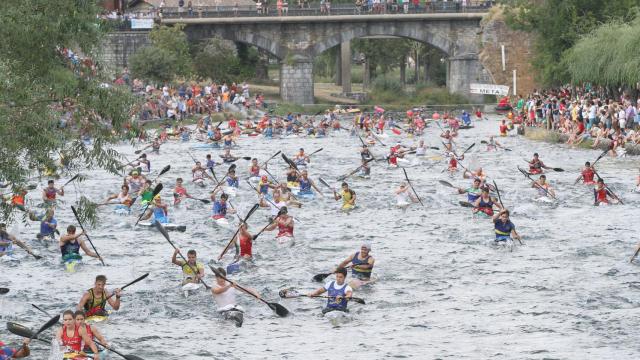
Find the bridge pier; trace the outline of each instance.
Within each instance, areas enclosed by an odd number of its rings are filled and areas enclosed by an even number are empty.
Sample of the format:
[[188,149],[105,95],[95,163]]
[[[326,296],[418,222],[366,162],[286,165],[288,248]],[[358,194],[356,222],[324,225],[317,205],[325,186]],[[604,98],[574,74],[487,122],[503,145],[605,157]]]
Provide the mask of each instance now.
[[293,55],[286,58],[281,62],[280,75],[280,97],[286,102],[298,104],[314,104],[314,98],[313,62],[314,60]]
[[480,103],[483,99],[482,95],[470,93],[470,83],[479,82],[479,74],[481,74],[481,65],[477,56],[459,56],[457,57],[452,57],[448,59],[447,74],[447,87],[450,93],[458,93],[464,95],[473,103]]
[[347,94],[352,92],[351,73],[351,53],[350,40],[341,43],[340,47],[341,67],[341,71],[342,93]]

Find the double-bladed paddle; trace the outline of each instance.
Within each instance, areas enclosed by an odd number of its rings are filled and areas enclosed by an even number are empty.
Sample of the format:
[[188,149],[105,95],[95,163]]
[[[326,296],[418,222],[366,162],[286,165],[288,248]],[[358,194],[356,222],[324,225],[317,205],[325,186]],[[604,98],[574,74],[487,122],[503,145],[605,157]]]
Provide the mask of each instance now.
[[79,225],[85,236],[89,242],[98,258],[101,262],[104,267],[106,265],[105,264],[102,258],[99,254],[93,243],[85,230],[78,214],[77,211],[74,206],[71,206],[72,211]]
[[[330,299],[334,299],[338,296],[327,296],[317,295],[313,296],[305,294],[300,294],[294,289],[284,289],[279,291],[279,296],[282,298],[295,298],[304,297],[313,298]],[[352,301],[364,305],[366,304],[365,300],[361,298],[355,297],[343,297],[348,301]]]
[[[153,225],[158,229],[165,238],[176,251],[178,249],[170,239],[169,235],[165,228],[157,221],[155,221]],[[212,288],[201,279],[196,276],[199,274],[197,270],[193,268],[184,257],[181,252],[178,252],[178,254],[184,262],[191,270],[196,278],[204,285],[207,290],[211,289]]]
[[246,289],[238,284],[231,281],[217,270],[213,266],[209,265],[210,269],[213,271],[216,276],[221,278],[228,282],[232,283],[236,287],[242,291],[252,296],[258,300],[268,305],[278,316],[282,317],[286,317],[290,312],[283,306],[277,303],[273,302],[268,302],[250,291]]
[[[356,173],[362,168],[363,168],[364,164],[362,164],[355,169],[349,173],[341,176],[336,179],[339,181],[343,181],[345,180]],[[365,164],[367,164],[370,162],[375,160],[376,159],[372,156],[371,158],[365,161]]]
[[[329,276],[336,273],[333,270],[332,272],[326,273],[321,273],[314,275],[312,279],[317,282],[320,282],[327,278]],[[348,265],[343,268],[347,269],[352,267],[352,265]]]
[[221,253],[218,258],[218,262],[223,257],[230,247],[241,228],[248,220],[251,215],[259,208],[259,204],[254,204],[254,205],[249,211],[245,217],[246,218],[242,219],[239,225],[237,230],[231,238],[230,240]]
[[546,195],[555,200],[557,200],[557,198],[553,195],[545,188],[539,185],[536,181],[531,178],[528,172],[518,166],[518,170],[526,177],[536,185],[536,187],[542,190],[546,193]]
[[61,188],[65,187],[65,186],[74,181],[81,176],[79,175],[81,174],[77,174],[75,175],[64,184]]
[[413,192],[416,196],[416,197],[419,201],[422,206],[424,207],[424,205],[422,201],[417,193],[414,188],[409,178],[408,177],[407,173],[405,168],[401,169],[403,170],[405,178],[407,181],[407,182],[411,188]]

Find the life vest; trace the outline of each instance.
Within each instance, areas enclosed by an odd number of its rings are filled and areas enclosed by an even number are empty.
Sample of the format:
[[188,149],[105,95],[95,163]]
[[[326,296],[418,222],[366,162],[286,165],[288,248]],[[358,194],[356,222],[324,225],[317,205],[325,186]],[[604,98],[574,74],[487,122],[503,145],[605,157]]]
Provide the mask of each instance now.
[[182,270],[184,278],[187,279],[192,279],[196,276],[195,275],[192,269],[193,268],[198,272],[200,272],[200,270],[204,269],[204,265],[200,262],[196,262],[196,266],[192,265],[191,266],[187,263],[185,262],[182,266]]
[[[106,295],[104,291],[99,299],[95,297],[93,288],[87,290],[91,298],[84,304],[85,315],[87,317],[99,314],[103,314],[107,312],[105,308],[107,300]],[[76,350],[80,352],[80,349]]]
[[510,239],[511,232],[515,229],[515,225],[509,220],[505,223],[504,223],[500,220],[498,220],[494,222],[494,228],[496,236],[496,240],[499,241],[503,241],[509,239]]
[[67,334],[67,327],[63,325],[61,338],[62,340],[62,345],[67,347],[67,352],[80,352],[82,349],[82,338],[79,334],[78,328],[76,325],[74,328],[74,333],[70,338]]
[[596,202],[599,203],[603,203],[608,204],[609,202],[607,198],[607,192],[606,188],[602,187],[604,188],[598,190],[597,187],[594,191],[596,196]]
[[594,179],[595,173],[592,168],[587,168],[582,171],[583,181],[585,183],[594,183]]
[[293,230],[294,232],[293,225],[284,225],[282,221],[279,221],[278,223],[278,227],[279,233],[278,231],[277,237],[288,236],[290,237],[293,236]]
[[341,192],[342,200],[343,198],[343,203],[346,204],[350,202],[355,194],[351,189],[345,191],[344,190]]
[[361,268],[360,265],[369,265],[368,261],[371,256],[367,255],[367,257],[363,259],[359,259],[360,252],[356,252],[352,260],[352,276],[353,276],[359,279],[370,279],[372,271],[372,267],[365,269]]
[[307,179],[302,178],[302,177],[298,179],[300,189],[299,192],[300,193],[308,194],[311,193],[311,182]]
[[[328,309],[345,311],[347,308],[346,289],[347,285],[345,284],[340,288],[336,287],[335,281],[332,281],[329,286],[327,290],[328,294],[327,307]],[[339,296],[343,298],[339,301],[335,298]]]
[[229,175],[226,180],[228,186],[238,188],[239,186],[239,182],[237,178],[231,178]]
[[493,206],[494,204],[490,197],[488,201],[485,201],[481,196],[480,199],[479,205],[476,209],[479,211],[483,212],[488,215],[491,216],[493,215]]
[[227,208],[226,201],[224,204],[219,201],[215,201],[213,207],[213,218],[216,219],[223,218],[226,216],[227,212]]
[[251,166],[249,171],[251,176],[259,176],[260,172],[260,167],[256,165],[255,166]]
[[239,240],[240,252],[240,256],[245,257],[252,257],[252,241],[251,236],[244,236],[240,235]]
[[78,240],[77,239],[72,242],[65,242],[65,244],[60,247],[61,251],[61,254],[63,257],[71,255],[78,255],[79,253],[80,248],[80,244]]
[[45,192],[45,196],[48,201],[53,201],[56,199],[57,191],[55,188],[51,188],[47,187],[44,191]]

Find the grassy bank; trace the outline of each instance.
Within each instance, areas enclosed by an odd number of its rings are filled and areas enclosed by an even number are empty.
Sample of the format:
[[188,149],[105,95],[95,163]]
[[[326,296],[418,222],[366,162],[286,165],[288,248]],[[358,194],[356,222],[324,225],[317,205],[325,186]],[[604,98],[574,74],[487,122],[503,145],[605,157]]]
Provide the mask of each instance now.
[[[525,130],[525,137],[531,140],[562,144],[566,143],[569,137],[565,134],[562,134],[558,132],[536,127],[527,127]],[[593,149],[594,140],[590,139],[586,139],[581,143],[574,147],[589,150],[599,150],[603,151],[609,149],[610,144],[610,140],[606,139],[601,140],[597,147]],[[629,155],[640,155],[640,146],[628,144],[626,144],[625,149]]]

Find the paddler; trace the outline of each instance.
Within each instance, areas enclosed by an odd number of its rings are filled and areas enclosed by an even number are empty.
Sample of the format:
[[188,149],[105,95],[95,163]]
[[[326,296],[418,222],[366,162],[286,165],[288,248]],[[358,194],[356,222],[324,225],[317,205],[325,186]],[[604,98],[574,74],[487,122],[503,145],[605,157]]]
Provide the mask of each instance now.
[[297,181],[298,177],[298,173],[296,169],[292,166],[290,164],[290,166],[287,170],[286,175],[287,183],[287,187],[299,187],[299,183]]
[[134,194],[138,194],[142,188],[145,183],[145,177],[141,175],[139,171],[134,169],[131,173],[126,179],[125,177],[125,184],[129,185],[130,191],[130,192]]
[[263,197],[268,197],[270,196],[269,191],[269,189],[274,189],[275,187],[268,179],[267,175],[262,175],[264,176],[261,176],[260,180],[256,189],[259,195]]
[[341,190],[338,194],[335,190],[333,192],[335,201],[342,199],[343,201],[342,209],[344,210],[351,209],[355,207],[356,197],[356,193],[350,189],[348,184],[344,181],[341,185]]
[[493,151],[498,149],[496,148],[502,148],[502,145],[496,141],[494,136],[490,136],[489,140],[487,143],[487,151]]
[[59,240],[59,246],[61,251],[62,261],[74,260],[78,260],[83,259],[79,253],[80,247],[84,251],[86,255],[99,259],[102,258],[99,256],[90,249],[83,240],[79,240],[79,237],[83,236],[85,232],[81,231],[76,235],[76,227],[73,225],[69,225],[67,228],[67,234],[61,236]]
[[547,181],[546,179],[546,175],[542,174],[543,175],[540,175],[539,179],[533,182],[532,187],[537,189],[540,196],[547,196],[553,198],[555,198],[555,192],[554,190]]
[[499,135],[502,137],[506,137],[508,134],[508,127],[505,119],[503,119],[499,127]]
[[176,180],[176,184],[173,190],[174,202],[174,206],[179,205],[183,199],[188,198],[193,198],[187,191],[185,187],[183,185],[183,179],[181,178],[177,178]]
[[453,177],[453,173],[458,171],[458,170],[457,166],[459,161],[464,160],[464,154],[459,157],[454,153],[456,152],[447,152],[450,157],[447,170]]
[[24,358],[30,356],[30,351],[29,344],[32,339],[24,338],[22,347],[18,349],[12,348],[8,346],[0,340],[0,360],[6,360],[18,358]]
[[153,189],[151,180],[146,180],[144,184],[140,190],[139,195],[141,199],[141,203],[143,206],[149,204],[153,199],[153,193],[154,187]]
[[310,157],[306,154],[303,148],[300,148],[298,153],[294,156],[293,162],[298,166],[307,166],[307,165],[310,161]]
[[227,186],[232,188],[236,188],[236,190],[239,186],[239,180],[237,176],[236,177],[235,169],[231,167],[228,171],[226,179]]
[[476,202],[476,201],[480,196],[482,192],[481,185],[481,180],[478,178],[474,178],[473,183],[471,187],[466,189],[458,188],[458,193],[461,194],[467,194],[467,201],[472,204]]
[[491,197],[489,193],[489,188],[485,186],[482,188],[481,195],[476,200],[473,204],[474,206],[473,213],[476,214],[480,212],[485,214],[488,216],[494,216],[493,206],[497,207],[498,209],[502,209],[502,207],[495,198]]
[[353,291],[351,287],[346,282],[347,270],[343,267],[338,267],[335,272],[335,276],[336,280],[327,282],[323,287],[321,287],[314,291],[307,294],[310,297],[318,296],[328,291],[327,305],[322,311],[323,314],[333,311],[339,311],[348,312],[347,305],[348,307],[348,300],[352,297]]
[[597,206],[602,204],[606,205],[610,203],[618,203],[618,199],[616,198],[606,186],[602,178],[598,178],[596,185],[594,189],[594,199],[595,197],[594,205]]
[[132,200],[129,194],[129,186],[124,183],[121,187],[121,193],[111,195],[105,199],[104,204],[109,204],[113,200],[117,200],[116,204],[120,204],[115,209],[121,208],[125,208],[127,209],[131,206]]
[[248,226],[246,222],[242,222],[239,228],[238,233],[234,239],[234,243],[237,251],[240,250],[236,254],[237,259],[235,260],[242,258],[248,260],[252,260],[252,254],[253,236],[248,230]]
[[214,168],[217,165],[221,165],[221,163],[216,163],[216,162],[212,160],[212,158],[211,154],[207,154],[206,156],[206,160],[205,167],[208,169]]
[[156,221],[162,224],[165,224],[169,223],[168,212],[168,205],[163,203],[160,194],[157,194],[153,200],[153,208],[147,210],[146,214],[140,220],[147,220],[153,218],[151,221],[152,223]]
[[361,161],[359,176],[362,177],[369,177],[371,172],[371,167],[370,169],[369,163],[372,159],[367,160],[363,159]]
[[548,169],[551,167],[546,166],[539,158],[538,152],[533,154],[533,158],[531,161],[527,161],[529,164],[529,173],[532,174],[540,174],[544,171],[541,169]]
[[265,231],[269,231],[274,230],[277,226],[278,230],[278,233],[275,238],[286,237],[294,237],[294,221],[292,217],[288,215],[288,210],[286,206],[282,206],[279,211],[275,219],[275,221],[265,228]]
[[[86,319],[84,311],[79,310],[74,313],[74,317],[75,323],[78,328],[82,328],[84,327],[91,341],[90,343],[94,343],[94,338],[102,345],[106,348],[110,347],[105,338],[98,328],[93,325],[89,324],[85,322]],[[82,351],[88,355],[92,357],[93,353],[88,343],[84,343],[84,347]],[[106,350],[104,350],[100,352],[99,351],[100,359],[106,359],[107,355]]]
[[364,145],[363,143],[362,148],[360,151],[360,155],[363,160],[365,160],[365,161],[373,158],[373,156],[368,148],[368,147],[365,143]]
[[[197,261],[197,254],[196,250],[192,249],[188,250],[187,255],[187,261],[179,260],[178,261],[177,256],[181,250],[176,248],[173,253],[171,261],[174,264],[181,267],[183,275],[182,285],[189,283],[199,283],[205,275],[204,267],[203,263]],[[194,275],[194,269],[198,273]]]
[[401,207],[403,206],[407,206],[411,203],[419,201],[415,196],[406,182],[402,182],[399,187],[399,188],[395,190],[397,205]]
[[[46,238],[53,240],[55,236],[57,229],[57,221],[54,217],[54,208],[49,208],[41,218],[40,223],[40,232],[36,235],[37,239],[42,240]],[[30,213],[31,216],[34,213]]]
[[149,173],[150,171],[150,162],[147,158],[147,155],[143,153],[138,160],[138,162],[134,165],[132,166],[139,168],[141,172],[144,172]]
[[225,148],[224,153],[225,154],[219,155],[222,158],[224,163],[232,163],[238,160],[239,158],[235,156],[230,153],[230,148]]
[[211,194],[211,198],[213,205],[212,212],[213,210],[212,219],[218,219],[225,218],[228,213],[235,213],[235,209],[228,209],[227,204],[228,194],[224,193],[221,194],[219,200],[216,200],[216,194],[220,191],[222,191],[220,187]]
[[338,268],[346,268],[347,264],[351,264],[351,271],[353,279],[349,282],[349,286],[354,289],[356,289],[370,282],[371,280],[372,270],[374,266],[375,260],[370,254],[371,250],[371,243],[366,242],[361,245],[360,251],[356,252],[343,261],[338,266]]
[[[240,327],[242,324],[242,316],[238,317],[232,316],[227,317],[227,314],[231,314],[230,311],[240,312],[244,312],[243,308],[237,305],[237,301],[236,296],[238,292],[235,282],[229,282],[217,275],[219,274],[226,277],[227,273],[225,269],[221,267],[217,267],[217,272],[215,276],[216,280],[215,284],[212,286],[211,291],[217,307],[217,312],[226,318],[232,319],[236,322],[236,326]],[[258,299],[262,299],[258,292],[250,288],[243,288],[247,291],[253,294]]]
[[[595,183],[594,179],[595,175],[595,170],[591,165],[591,164],[588,160],[586,163],[585,161],[585,166],[582,170],[580,176],[576,179],[575,183],[579,182],[582,178],[583,184],[590,185],[594,185]],[[640,182],[640,177],[639,180]]]
[[302,170],[299,177],[298,176],[297,181],[299,185],[299,190],[298,194],[301,195],[309,194],[313,194],[312,189],[311,191],[312,186],[319,194],[323,194],[322,193],[318,187],[316,186],[314,181],[308,177],[308,173],[307,170]]
[[426,155],[427,146],[425,145],[424,140],[421,139],[415,149],[415,156],[417,157],[421,157]]
[[64,189],[62,186],[59,190],[55,187],[54,180],[48,180],[48,185],[47,187],[43,189],[42,198],[44,203],[48,206],[52,206],[56,204],[56,197],[57,195],[64,196]]
[[0,257],[7,255],[11,255],[13,250],[13,243],[26,251],[30,254],[33,254],[32,250],[23,242],[18,239],[13,235],[9,234],[6,230],[6,224],[0,222]]
[[509,240],[513,237],[514,238],[520,240],[520,237],[517,233],[515,229],[515,225],[510,221],[509,216],[510,215],[509,210],[503,208],[500,212],[496,213],[493,217],[494,226],[495,230],[495,241],[496,243]]
[[260,176],[260,171],[261,169],[259,164],[258,163],[258,159],[256,158],[252,158],[251,163],[249,167],[249,177],[259,178]]
[[203,167],[200,161],[196,161],[195,165],[192,169],[192,181],[197,184],[201,186],[204,186],[204,179],[205,177],[211,180],[213,180],[213,178],[207,173],[207,169]]
[[76,310],[84,310],[86,317],[97,316],[109,316],[106,307],[107,303],[112,307],[114,311],[118,311],[121,304],[120,297],[121,299],[121,289],[117,288],[114,291],[115,296],[111,296],[112,294],[105,289],[107,278],[103,275],[99,275],[95,277],[94,287],[85,292],[76,307]]
[[61,328],[56,331],[56,338],[59,346],[64,347],[62,351],[66,354],[64,358],[69,358],[80,357],[83,349],[83,344],[86,344],[90,348],[93,353],[92,360],[99,360],[100,356],[97,347],[87,333],[86,328],[80,327],[75,323],[74,312],[70,310],[66,310],[62,315],[63,324]]
[[487,175],[484,172],[482,167],[478,167],[475,171],[467,170],[465,170],[463,174],[463,178],[477,178],[481,180],[481,186],[483,185],[486,180]]
[[25,206],[25,199],[27,194],[28,194],[27,190],[21,187],[17,188],[15,193],[11,196],[11,205],[21,210],[22,211],[26,211]]

